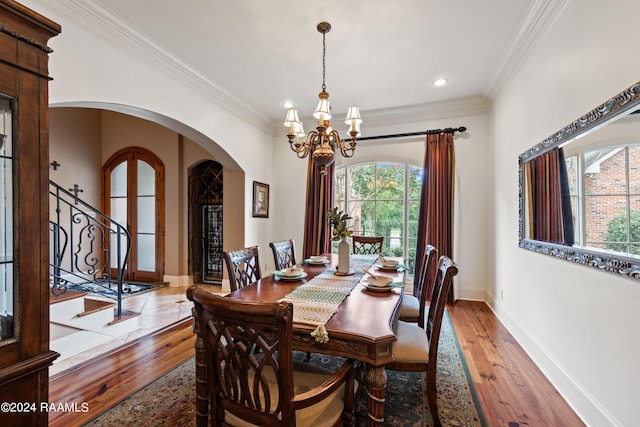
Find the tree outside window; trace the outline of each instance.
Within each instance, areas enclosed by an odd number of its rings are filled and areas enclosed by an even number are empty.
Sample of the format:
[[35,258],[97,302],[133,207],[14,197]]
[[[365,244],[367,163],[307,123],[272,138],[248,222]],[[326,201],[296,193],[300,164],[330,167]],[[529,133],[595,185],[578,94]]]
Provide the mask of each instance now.
[[354,234],[366,236],[384,236],[383,255],[403,257],[407,259],[409,271],[413,271],[419,207],[420,190],[422,183],[422,167],[394,162],[376,162],[356,165],[345,168],[337,168],[334,175],[335,183],[335,206],[349,214],[353,218],[352,223]]

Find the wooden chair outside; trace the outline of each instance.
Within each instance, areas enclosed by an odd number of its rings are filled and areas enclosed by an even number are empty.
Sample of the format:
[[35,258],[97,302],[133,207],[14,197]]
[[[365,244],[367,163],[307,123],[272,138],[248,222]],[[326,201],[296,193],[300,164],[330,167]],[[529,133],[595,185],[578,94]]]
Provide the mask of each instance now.
[[352,254],[381,254],[382,252],[384,237],[377,236],[373,237],[369,237],[356,235],[352,235]]
[[254,246],[229,252],[224,251],[223,254],[227,267],[231,291],[234,291],[260,279],[261,275],[258,246]]
[[352,425],[354,405],[354,361],[348,360],[335,372],[323,373],[294,371],[292,353],[293,305],[284,302],[268,303],[246,302],[216,295],[197,287],[192,293],[198,323],[205,345],[211,412],[211,425],[302,426],[325,426]]
[[272,249],[274,260],[276,270],[281,270],[285,268],[292,267],[296,266],[296,261],[294,243],[294,239],[285,240],[276,242],[271,242],[269,245]]
[[412,294],[404,294],[401,303],[399,311],[399,320],[407,322],[418,323],[420,327],[424,327],[425,314],[427,306],[426,301],[429,287],[423,285],[433,281],[433,277],[437,266],[438,255],[438,251],[433,245],[427,245],[425,249],[420,271],[414,275],[414,284]]
[[426,321],[425,328],[421,328],[418,324],[399,321],[396,335],[397,341],[393,343],[392,352],[395,360],[386,366],[387,369],[405,371],[417,371],[426,372],[426,379],[425,386],[431,415],[435,426],[440,427],[441,423],[439,418],[437,406],[436,371],[436,366],[438,347],[442,321],[448,294],[452,285],[452,279],[458,272],[457,266],[447,256],[441,256],[437,268],[432,297]]

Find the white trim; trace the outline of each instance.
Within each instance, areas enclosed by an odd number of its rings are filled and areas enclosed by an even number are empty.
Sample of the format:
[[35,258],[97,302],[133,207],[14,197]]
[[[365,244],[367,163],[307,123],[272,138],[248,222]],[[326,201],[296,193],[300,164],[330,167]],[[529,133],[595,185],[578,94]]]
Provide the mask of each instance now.
[[567,2],[567,0],[535,0],[531,6],[525,18],[519,28],[516,36],[507,50],[495,75],[488,86],[485,95],[489,100],[493,100],[496,95],[507,81],[517,72],[527,53],[548,29],[559,14]]
[[177,80],[189,84],[197,91],[207,93],[214,103],[239,118],[259,128],[266,133],[273,133],[275,124],[244,102],[210,80],[139,30],[101,6],[96,0],[51,0],[47,5],[57,12],[92,32],[97,33],[123,50],[130,53],[139,58],[144,57],[158,69],[163,71]]
[[[383,127],[394,125],[410,123],[413,124],[432,120],[447,119],[467,116],[471,115],[488,114],[490,110],[490,105],[486,98],[482,97],[469,97],[442,101],[387,109],[363,111],[361,115],[366,116],[366,123],[368,128]],[[374,136],[362,134],[364,136]]]
[[175,286],[180,287],[189,286],[193,285],[193,277],[189,275],[181,275],[177,276],[173,275],[163,275],[163,281],[169,283],[169,286]]
[[230,286],[230,281],[227,279],[223,279],[222,282],[221,287],[222,285],[222,291],[228,293],[231,291]]
[[487,293],[486,289],[482,288],[472,288],[462,287],[460,283],[454,277],[454,300],[462,300],[479,301],[483,302],[487,301]]

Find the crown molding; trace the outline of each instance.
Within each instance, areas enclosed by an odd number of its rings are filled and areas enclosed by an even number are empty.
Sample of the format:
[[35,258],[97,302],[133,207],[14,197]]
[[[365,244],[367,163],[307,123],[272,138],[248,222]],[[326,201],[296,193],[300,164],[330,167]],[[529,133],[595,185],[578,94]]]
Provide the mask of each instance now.
[[97,0],[50,0],[46,5],[70,20],[94,33],[99,32],[101,36],[137,57],[143,57],[155,64],[161,70],[174,78],[191,86],[196,92],[208,95],[215,104],[245,121],[259,128],[266,133],[271,133],[273,129],[273,123],[253,108],[214,83],[142,32],[101,6]]
[[[433,120],[452,119],[467,116],[487,114],[490,112],[490,103],[482,96],[462,98],[393,108],[374,110],[361,110],[361,115],[368,128],[383,127],[396,125],[411,124]],[[273,136],[275,137],[284,136],[280,126],[275,126]],[[303,121],[311,123],[317,120],[307,116]]]
[[535,0],[529,9],[527,15],[520,25],[517,35],[514,39],[507,51],[496,74],[495,74],[486,91],[485,95],[489,101],[492,101],[502,87],[517,71],[521,65],[527,53],[543,35],[551,25],[566,4],[568,0]]
[[490,105],[484,97],[475,97],[461,98],[457,99],[386,109],[363,111],[362,115],[365,119],[368,126],[385,126],[418,122],[423,121],[447,119],[473,115],[488,114],[490,110]]

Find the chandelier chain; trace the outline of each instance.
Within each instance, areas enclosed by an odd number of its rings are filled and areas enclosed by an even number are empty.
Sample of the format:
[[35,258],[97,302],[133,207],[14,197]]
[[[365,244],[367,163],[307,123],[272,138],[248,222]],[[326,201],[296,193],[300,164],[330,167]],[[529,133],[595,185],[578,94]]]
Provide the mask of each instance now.
[[323,47],[322,66],[323,70],[322,79],[322,91],[326,91],[325,79],[326,71],[325,57],[326,55],[326,46],[325,39],[326,33],[324,32],[322,33],[323,41]]

